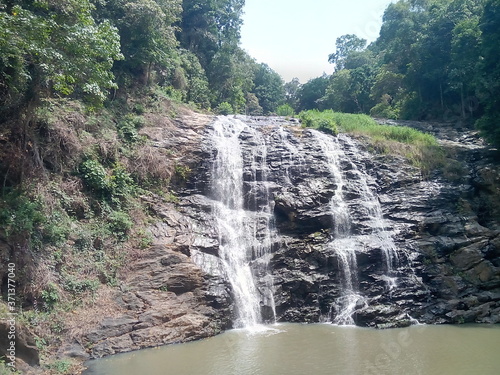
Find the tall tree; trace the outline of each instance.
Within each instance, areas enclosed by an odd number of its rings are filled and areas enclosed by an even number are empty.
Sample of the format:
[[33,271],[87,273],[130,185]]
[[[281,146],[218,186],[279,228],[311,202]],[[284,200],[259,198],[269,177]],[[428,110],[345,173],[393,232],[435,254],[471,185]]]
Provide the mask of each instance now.
[[301,86],[299,79],[295,77],[291,81],[284,84],[285,95],[285,99],[286,103],[290,105],[292,108],[297,109],[298,92]]
[[329,55],[328,60],[330,63],[335,64],[335,69],[340,70],[344,68],[345,59],[352,53],[362,51],[366,46],[367,40],[360,38],[353,34],[346,34],[336,39],[336,52]]
[[315,78],[310,80],[306,83],[302,85],[299,89],[297,93],[297,100],[298,104],[296,108],[297,112],[304,110],[308,110],[318,108],[322,109],[321,104],[321,100],[325,95],[329,82],[329,77],[325,74],[320,77]]
[[260,64],[256,70],[254,81],[255,87],[253,91],[258,99],[261,106],[265,114],[273,113],[279,105],[283,103],[285,94],[284,91],[284,83],[280,75],[274,71],[266,64]]
[[481,79],[482,87],[481,98],[485,105],[485,112],[478,122],[478,126],[486,137],[500,147],[500,127],[499,123],[500,113],[500,50],[498,47],[500,44],[500,0],[487,0],[484,9],[484,13],[480,21],[480,28],[482,32],[482,37],[481,50],[484,58],[481,62],[480,67]]
[[40,99],[54,92],[64,95],[68,95],[79,92],[97,105],[106,98],[107,89],[116,87],[111,69],[115,60],[122,58],[117,30],[107,21],[97,23],[92,16],[92,4],[87,0],[66,2],[33,1],[25,7],[18,5],[3,6],[0,10],[0,86],[4,93],[0,104],[3,110],[10,106],[19,106],[24,102],[29,108],[30,115]]

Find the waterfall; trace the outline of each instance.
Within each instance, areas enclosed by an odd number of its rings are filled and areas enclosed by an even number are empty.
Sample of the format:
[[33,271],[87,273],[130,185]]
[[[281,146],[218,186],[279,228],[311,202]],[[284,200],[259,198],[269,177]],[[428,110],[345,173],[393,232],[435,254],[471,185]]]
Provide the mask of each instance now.
[[[220,247],[219,254],[224,272],[231,286],[236,314],[234,326],[238,328],[254,326],[262,322],[261,305],[272,305],[273,299],[271,291],[272,281],[268,275],[257,275],[265,280],[264,285],[259,288],[252,267],[252,262],[259,258],[262,272],[266,273],[272,239],[271,226],[272,219],[268,189],[265,183],[266,173],[266,146],[261,133],[237,119],[220,116],[213,125],[212,141],[215,153],[211,174],[211,191],[213,199],[213,212],[218,230]],[[256,142],[249,153],[244,152],[240,141],[244,132],[246,136],[253,136]],[[245,183],[250,186],[249,191],[245,192]]]
[[[358,178],[361,196],[365,206],[367,208],[369,217],[372,222],[373,234],[379,241],[380,247],[386,263],[386,271],[385,280],[390,290],[396,287],[397,283],[396,279],[393,275],[393,268],[399,264],[399,258],[396,246],[390,234],[386,229],[379,200],[368,185],[369,176],[358,168],[354,162],[351,173],[357,174]],[[344,143],[349,147],[354,157],[359,157],[361,152],[354,141],[348,136],[339,135]]]
[[[332,238],[328,245],[337,256],[339,265],[342,275],[341,284],[343,293],[337,299],[331,309],[330,313],[333,324],[350,325],[354,324],[353,315],[360,304],[364,304],[364,298],[358,292],[357,266],[356,251],[363,250],[363,235],[353,233],[351,226],[351,218],[348,205],[343,194],[344,187],[349,183],[350,189],[358,192],[362,204],[365,208],[367,213],[367,219],[370,223],[371,231],[369,235],[377,240],[386,264],[386,273],[383,277],[391,291],[396,285],[396,278],[392,277],[393,266],[398,260],[396,247],[389,233],[386,231],[379,200],[369,187],[369,176],[357,166],[353,159],[359,158],[361,152],[350,138],[345,136],[339,136],[351,152],[350,159],[337,139],[317,131],[312,131],[327,161],[329,171],[336,184],[336,189],[330,201],[331,214],[333,219]],[[347,181],[342,171],[341,160],[350,162],[350,180]]]
[[[355,323],[352,317],[358,300],[361,298],[357,292],[357,263],[355,251],[356,247],[351,231],[351,220],[347,204],[343,195],[343,189],[345,185],[345,181],[340,166],[340,161],[341,149],[334,138],[318,131],[313,130],[312,132],[326,158],[328,168],[332,178],[334,179],[336,186],[335,192],[330,201],[330,208],[333,221],[333,236],[328,246],[337,254],[340,268],[342,273],[342,294],[336,301],[334,307],[337,313],[332,322],[336,324],[346,324],[351,325]],[[333,314],[332,310],[329,314]]]

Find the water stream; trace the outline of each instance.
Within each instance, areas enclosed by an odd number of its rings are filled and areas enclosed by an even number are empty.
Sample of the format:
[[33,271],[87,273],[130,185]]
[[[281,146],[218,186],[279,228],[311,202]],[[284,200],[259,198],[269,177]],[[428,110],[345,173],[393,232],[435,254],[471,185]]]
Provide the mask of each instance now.
[[[215,152],[215,159],[212,167],[211,190],[214,201],[213,210],[219,234],[220,252],[224,272],[232,287],[234,303],[237,315],[233,324],[236,328],[255,326],[262,323],[261,305],[274,307],[273,298],[271,291],[272,281],[267,264],[274,233],[272,226],[272,209],[269,204],[270,202],[266,176],[266,164],[267,148],[261,133],[237,119],[226,117],[220,117],[215,121],[211,138]],[[253,136],[255,144],[249,152],[245,153],[240,142],[244,132],[247,137]],[[255,275],[250,264],[257,259],[262,263],[260,269],[265,274]],[[259,289],[256,276],[265,282]],[[246,181],[249,191],[245,192],[244,185]]]

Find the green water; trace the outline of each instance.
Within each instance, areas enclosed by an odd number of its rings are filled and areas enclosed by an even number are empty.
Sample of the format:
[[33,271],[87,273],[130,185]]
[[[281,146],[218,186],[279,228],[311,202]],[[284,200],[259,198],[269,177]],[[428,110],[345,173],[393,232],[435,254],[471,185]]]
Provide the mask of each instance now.
[[128,353],[88,362],[89,369],[84,375],[324,375],[341,374],[371,375],[379,374],[410,375],[473,375],[500,375],[500,326],[414,326],[402,329],[381,330],[320,324],[307,325],[295,324],[280,324],[252,332],[247,330],[233,330],[212,338],[185,344],[174,345]]

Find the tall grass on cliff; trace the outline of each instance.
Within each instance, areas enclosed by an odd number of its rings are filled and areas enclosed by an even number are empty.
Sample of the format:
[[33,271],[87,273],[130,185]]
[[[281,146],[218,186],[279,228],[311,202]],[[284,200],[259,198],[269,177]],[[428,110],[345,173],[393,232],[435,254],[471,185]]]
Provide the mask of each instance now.
[[335,135],[338,133],[348,133],[356,136],[365,138],[373,150],[379,153],[391,155],[403,156],[411,163],[421,169],[422,175],[426,176],[433,170],[443,165],[445,157],[444,153],[434,136],[406,126],[379,125],[370,117],[363,114],[356,114],[340,113],[329,110],[322,111],[314,110],[300,112],[299,117],[302,122],[303,126],[314,128]]

